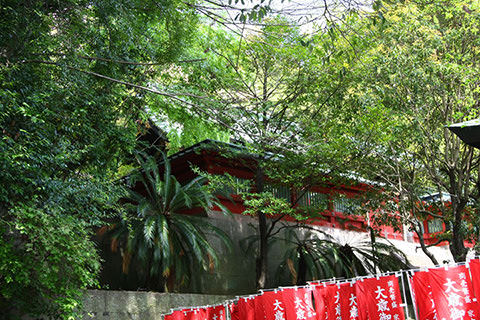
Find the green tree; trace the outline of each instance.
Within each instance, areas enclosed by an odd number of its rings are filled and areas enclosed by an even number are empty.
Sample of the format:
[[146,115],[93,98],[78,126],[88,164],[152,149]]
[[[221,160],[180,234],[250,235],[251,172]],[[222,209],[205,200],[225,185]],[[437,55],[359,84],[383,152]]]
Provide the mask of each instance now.
[[135,120],[141,118],[145,103],[143,90],[124,84],[130,81],[145,86],[149,83],[149,68],[168,68],[169,63],[178,59],[196,21],[191,11],[175,1],[72,1],[3,1],[0,17],[0,125],[1,130],[0,149],[0,304],[3,318],[26,314],[68,318],[75,314],[85,288],[96,286],[99,261],[94,244],[90,239],[94,226],[100,226],[104,218],[121,209],[117,202],[123,191],[119,186],[112,182],[118,167],[135,146],[136,127]]
[[[264,187],[268,179],[299,188],[304,192],[311,186],[326,183],[328,174],[345,170],[350,159],[356,157],[351,153],[358,150],[349,147],[351,141],[350,136],[342,132],[344,125],[356,123],[346,116],[341,119],[335,119],[342,113],[335,110],[336,103],[330,102],[334,98],[338,101],[344,90],[345,60],[332,44],[333,30],[318,33],[313,37],[303,35],[299,28],[284,18],[279,17],[266,20],[259,32],[238,38],[225,31],[209,28],[202,32],[203,37],[197,40],[196,52],[204,52],[205,60],[198,64],[186,66],[175,81],[171,83],[172,88],[183,88],[189,92],[189,113],[206,119],[224,129],[233,137],[245,144],[252,156],[246,163],[255,174],[255,194],[246,195],[246,200],[252,203],[257,199],[262,203],[278,204],[278,199]],[[282,206],[290,209],[273,219],[267,219],[270,209],[258,210],[259,248],[257,260],[257,286],[261,288],[267,286],[268,254],[268,239],[283,216],[292,212],[293,203],[288,200]],[[351,47],[343,43],[343,55],[352,58]],[[318,142],[327,139],[329,143]]]
[[[273,19],[264,25],[259,34],[248,36],[243,39],[237,39],[224,32],[210,30],[204,38],[214,36],[216,40],[213,45],[206,42],[201,43],[207,52],[207,59],[204,64],[191,67],[188,79],[179,85],[189,86],[196,96],[208,97],[196,100],[197,104],[207,106],[204,111],[209,119],[227,130],[236,138],[247,142],[256,154],[255,159],[255,191],[259,196],[253,195],[249,198],[263,198],[267,195],[265,187],[266,149],[292,142],[288,140],[295,126],[291,118],[301,111],[300,102],[309,90],[309,81],[313,76],[315,67],[308,55],[308,48],[302,44],[302,38],[297,28],[289,26],[285,19]],[[266,210],[258,210],[257,214],[260,241],[257,262],[257,287],[262,288],[267,286],[268,260],[268,238],[276,223],[268,220]]]
[[227,250],[231,250],[231,241],[223,231],[209,223],[206,217],[202,217],[186,212],[186,210],[198,208],[208,210],[215,206],[221,208],[225,214],[229,212],[205,186],[206,178],[198,177],[182,186],[172,174],[169,161],[165,155],[162,162],[163,178],[158,163],[151,157],[145,158],[138,156],[140,168],[129,176],[130,187],[127,205],[130,209],[128,214],[122,218],[120,222],[110,227],[108,234],[112,239],[112,248],[116,251],[118,246],[122,247],[123,271],[127,274],[129,266],[133,264],[136,271],[144,275],[144,286],[150,289],[170,291],[174,291],[189,283],[192,276],[200,267],[207,271],[214,269],[218,262],[218,257],[215,250],[211,244],[211,237],[219,238]]
[[[392,207],[399,212],[401,221],[407,224],[423,239],[423,230],[420,225],[427,217],[439,218],[446,224],[447,230],[439,239],[448,241],[455,261],[464,261],[467,253],[464,241],[471,238],[471,231],[475,229],[468,225],[472,218],[467,218],[467,207],[478,200],[478,169],[479,153],[464,144],[445,127],[450,124],[478,116],[479,69],[478,62],[479,54],[478,29],[480,14],[477,2],[451,1],[442,2],[393,3],[383,8],[383,21],[375,26],[376,34],[369,51],[358,68],[359,80],[351,88],[361,105],[376,112],[375,117],[368,117],[375,146],[357,169],[366,176],[373,177],[385,183],[385,198],[398,199],[398,204]],[[450,201],[440,200],[436,213],[426,209],[421,197],[429,192],[450,195]],[[421,243],[425,253],[431,257],[425,244]]]

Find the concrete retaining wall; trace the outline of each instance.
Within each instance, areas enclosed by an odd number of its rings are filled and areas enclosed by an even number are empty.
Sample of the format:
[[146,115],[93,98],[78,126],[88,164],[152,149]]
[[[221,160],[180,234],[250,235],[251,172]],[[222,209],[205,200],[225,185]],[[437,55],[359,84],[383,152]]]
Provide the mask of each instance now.
[[194,306],[212,304],[218,303],[231,298],[233,296],[215,295],[163,293],[148,292],[93,290],[89,290],[84,301],[84,320],[96,319],[129,320],[159,320],[161,314],[169,312],[169,309],[184,306]]
[[[214,270],[206,271],[196,270],[195,275],[188,287],[180,288],[186,292],[231,295],[246,295],[257,291],[255,281],[256,275],[255,250],[258,246],[258,242],[254,243],[250,251],[245,253],[246,239],[253,236],[257,233],[256,227],[258,223],[256,218],[250,216],[235,214],[225,216],[221,213],[216,211],[208,211],[208,217],[211,224],[224,231],[232,241],[233,247],[230,252],[216,237],[208,234],[209,241],[216,250],[219,260],[219,266]],[[122,264],[119,252],[111,254],[109,245],[107,244],[103,253],[104,262],[101,280],[102,285],[111,289],[142,290],[141,281],[136,282],[135,274],[130,274],[128,279],[121,271]],[[290,277],[283,279],[277,279],[276,275],[279,264],[283,261],[285,252],[285,243],[277,242],[269,247],[269,264],[267,288],[292,285]],[[353,246],[370,241],[368,233],[316,226],[316,228],[330,235],[340,243],[347,243]],[[431,266],[432,262],[428,258],[418,247],[418,243],[396,240],[389,241],[405,253],[413,266]],[[447,247],[433,247],[429,249],[441,263],[445,260],[452,262],[453,259]],[[297,230],[298,234],[308,232],[305,230]],[[279,237],[284,237],[280,232]]]

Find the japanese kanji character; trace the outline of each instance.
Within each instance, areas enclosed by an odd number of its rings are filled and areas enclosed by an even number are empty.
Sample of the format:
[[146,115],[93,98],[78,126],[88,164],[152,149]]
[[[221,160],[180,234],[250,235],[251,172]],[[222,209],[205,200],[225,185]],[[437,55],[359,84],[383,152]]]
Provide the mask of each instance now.
[[463,305],[460,300],[461,298],[461,296],[455,293],[452,293],[447,296],[448,304],[450,306],[454,307],[454,308],[458,306],[462,306]]
[[274,310],[282,310],[284,309],[280,306],[281,304],[281,302],[276,299],[273,305],[274,305]]
[[445,279],[448,281],[443,285],[447,286],[447,289],[444,291],[447,293],[451,291],[458,292],[459,290],[460,289],[456,289],[454,286],[456,283],[450,279],[449,278]]
[[297,296],[294,302],[295,304],[295,308],[303,308],[302,303],[304,302],[298,297]]
[[337,291],[337,294],[335,296],[335,302],[333,303],[338,304],[339,302],[339,297],[340,299],[339,291]]
[[284,315],[284,313],[282,311],[278,310],[277,310],[275,314],[275,320],[285,320]]
[[350,310],[350,319],[354,319],[358,317],[358,307],[357,309],[356,305],[353,305]]
[[388,301],[384,299],[380,299],[377,304],[378,310],[380,312],[387,311],[391,310],[388,307]]
[[392,316],[390,314],[386,314],[382,312],[382,313],[379,314],[379,320],[390,320]]
[[297,308],[296,313],[297,320],[301,320],[306,319],[305,315],[305,311],[302,309],[298,309]]
[[304,300],[307,301],[309,301],[309,294],[307,291],[304,296]]
[[383,295],[383,291],[385,291],[385,289],[383,289],[379,286],[377,286],[377,290],[374,292],[378,295],[376,297],[377,301],[380,297],[384,298],[388,298],[387,297],[384,293]]
[[462,320],[465,315],[465,311],[463,310],[461,310],[454,308],[451,310],[450,320],[454,320],[458,319]]
[[354,305],[357,305],[356,298],[356,297],[352,292],[349,299],[350,303],[349,305],[351,306]]

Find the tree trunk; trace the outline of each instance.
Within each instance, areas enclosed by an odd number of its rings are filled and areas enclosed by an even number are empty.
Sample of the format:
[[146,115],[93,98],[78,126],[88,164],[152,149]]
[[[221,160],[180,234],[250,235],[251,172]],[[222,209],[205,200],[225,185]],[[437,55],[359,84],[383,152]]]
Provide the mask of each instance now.
[[418,226],[414,228],[415,232],[419,238],[420,246],[422,250],[432,262],[434,265],[438,265],[439,264],[437,260],[433,254],[429,251],[425,243],[421,223],[420,221],[417,221]]
[[367,231],[369,231],[370,238],[372,249],[373,260],[374,266],[374,270],[377,270],[377,265],[376,242],[376,238],[374,229],[369,225],[367,228]]
[[307,272],[308,270],[307,265],[303,252],[302,253],[303,248],[301,248],[299,254],[298,270],[298,274],[297,278],[296,285],[306,285],[307,276]]
[[[468,192],[465,191],[466,185],[470,179],[470,173],[468,168],[472,169],[469,164],[466,168],[462,167],[458,168],[452,167],[446,171],[448,175],[450,187],[448,190],[451,196],[451,205],[453,218],[452,235],[450,242],[449,248],[455,262],[461,262],[466,260],[466,256],[468,251],[464,244],[464,233],[462,229],[462,225],[464,214],[464,209],[468,202]],[[456,155],[455,160],[458,161],[458,150],[456,150]],[[469,153],[470,164],[472,160],[472,154]]]
[[455,262],[461,262],[466,260],[466,256],[468,251],[465,247],[464,242],[464,237],[463,233],[461,229],[462,219],[462,212],[464,206],[460,207],[452,202],[452,208],[454,216],[454,221],[452,231],[452,238],[450,242],[450,252],[451,252]]
[[171,268],[171,270],[170,274],[166,277],[163,278],[164,286],[164,292],[174,292],[175,288],[176,277],[174,268]]
[[[266,287],[267,283],[268,259],[268,248],[267,225],[267,221],[265,213],[261,211],[256,212],[258,216],[259,238],[259,255],[256,260],[256,281],[257,289],[261,289]],[[258,166],[256,173],[256,192],[259,193],[263,192],[264,188],[264,183],[265,179],[263,169]]]

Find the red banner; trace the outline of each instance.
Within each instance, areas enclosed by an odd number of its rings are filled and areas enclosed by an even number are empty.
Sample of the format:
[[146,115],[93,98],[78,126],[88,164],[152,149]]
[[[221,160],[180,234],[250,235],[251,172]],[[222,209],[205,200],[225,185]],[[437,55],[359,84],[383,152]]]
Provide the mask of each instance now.
[[172,320],[186,320],[187,318],[188,312],[189,314],[190,309],[186,309],[182,310],[177,310],[175,311],[171,314]]
[[185,318],[183,319],[188,320],[195,320],[197,319],[193,319],[192,316],[193,315],[192,310],[190,307],[189,309],[185,309],[183,310],[185,315]]
[[339,286],[336,284],[330,284],[332,285],[327,285],[325,293],[326,315],[327,319],[331,319],[342,320],[341,317],[340,294]]
[[436,312],[434,300],[433,300],[431,287],[428,278],[428,272],[423,271],[419,272],[416,272],[412,278],[412,287],[417,308],[418,314],[420,320],[432,320],[439,319]]
[[354,319],[354,320],[359,318],[358,309],[358,305],[356,296],[355,287],[350,283],[343,283],[341,284],[334,284],[326,285],[322,291],[325,317],[324,319],[345,320]]
[[344,320],[356,320],[359,318],[357,298],[356,297],[355,284],[351,283],[343,283],[340,287],[339,294],[340,292],[340,299],[339,303],[341,307],[341,318]]
[[230,315],[230,319],[233,320],[240,320],[239,314],[238,305],[234,303],[230,303],[228,306],[229,311]]
[[244,298],[240,298],[238,301],[237,309],[238,309],[239,318],[242,320],[255,320],[255,301],[253,297],[248,297]]
[[469,266],[471,274],[471,278],[473,287],[473,293],[477,300],[479,300],[480,298],[480,261],[479,259],[469,260]]
[[255,320],[265,320],[266,316],[265,315],[264,302],[263,298],[263,294],[258,295],[254,296],[254,302],[255,316]]
[[175,310],[177,311],[173,311],[172,313],[165,316],[165,320],[185,320],[186,318],[186,310]]
[[397,277],[392,275],[378,278],[369,278],[357,281],[356,284],[356,293],[359,306],[366,306],[366,308],[359,308],[359,320],[366,320],[367,318],[370,320],[405,320],[403,309],[401,306],[402,302]]
[[438,319],[463,320],[474,320],[480,315],[478,303],[473,298],[473,289],[472,284],[468,275],[468,269],[464,266],[457,266],[448,268],[430,269],[427,273],[429,283],[431,287],[431,291],[438,317]]
[[311,289],[307,288],[287,288],[282,290],[282,295],[283,301],[285,305],[286,317],[287,320],[316,320],[315,311],[313,307]]
[[327,285],[325,284],[320,284],[314,286],[312,291],[313,293],[315,303],[316,317],[317,320],[325,320],[327,319],[326,310],[326,303],[325,299],[327,290]]
[[286,310],[283,300],[282,296],[282,292],[277,290],[273,291],[264,292],[262,296],[264,313],[265,315],[265,320],[285,320],[285,314]]
[[226,320],[225,306],[223,305],[216,305],[218,306],[210,307],[206,308],[206,318],[203,319],[212,320]]
[[187,320],[204,320],[208,319],[208,313],[207,309],[201,308],[196,308],[198,309],[193,309],[188,312],[187,315]]
[[359,319],[359,311],[355,285],[350,283],[344,283],[339,285],[335,284],[320,284],[313,287],[313,292],[315,300],[315,307],[317,316],[317,320],[324,320],[328,319],[341,320],[355,320]]

